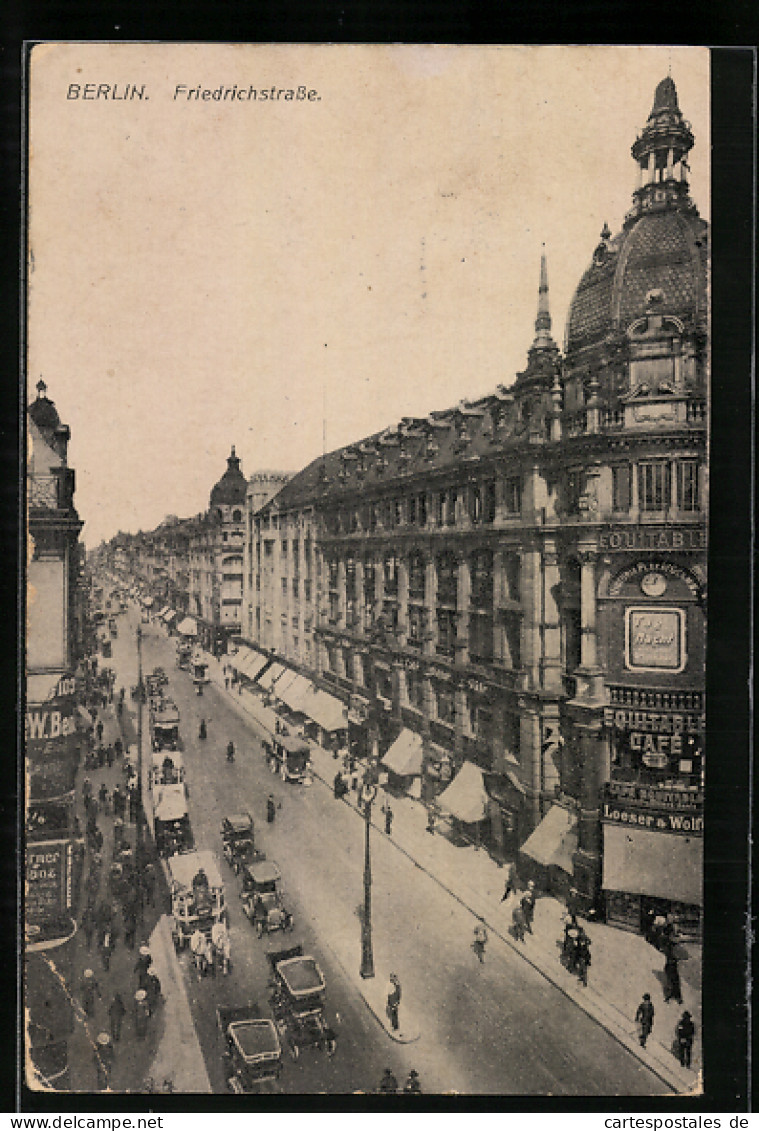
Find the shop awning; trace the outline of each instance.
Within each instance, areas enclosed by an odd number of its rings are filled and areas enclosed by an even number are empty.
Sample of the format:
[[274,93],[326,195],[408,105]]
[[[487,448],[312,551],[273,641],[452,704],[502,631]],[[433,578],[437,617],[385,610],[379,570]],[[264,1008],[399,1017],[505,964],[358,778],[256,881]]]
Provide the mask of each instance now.
[[487,815],[488,797],[484,786],[482,770],[471,762],[465,761],[456,776],[436,800],[440,809],[467,823],[475,822],[481,820]]
[[87,709],[81,705],[77,705],[77,709],[79,716],[83,721],[87,727],[92,728],[94,725],[92,717]]
[[309,693],[298,700],[298,709],[327,732],[331,732],[347,728],[345,707],[342,701],[327,693],[311,687]]
[[606,890],[643,895],[700,906],[703,901],[702,883],[703,869],[703,841],[701,837],[668,833],[604,824],[603,871],[602,887]]
[[514,772],[507,769],[503,774],[492,772],[485,772],[484,777],[485,788],[490,798],[498,804],[509,808],[520,807],[526,793],[525,787]]
[[311,685],[308,680],[298,673],[293,673],[293,677],[284,686],[284,679],[278,683],[275,689],[276,696],[292,711],[302,711],[301,702],[309,693],[311,689]]
[[195,620],[191,617],[185,617],[177,626],[177,630],[181,635],[192,636],[197,636],[197,625]]
[[556,866],[571,875],[573,871],[573,855],[578,846],[577,815],[563,806],[554,803],[536,828],[520,848],[521,852],[543,866]]
[[404,728],[389,748],[381,760],[382,764],[394,773],[400,776],[413,776],[420,775],[422,770],[423,752],[421,735]]
[[260,676],[258,678],[258,684],[266,690],[271,690],[274,683],[282,676],[286,669],[281,664],[273,663],[271,667]]
[[268,657],[264,656],[260,653],[249,647],[243,645],[238,647],[236,654],[231,657],[231,664],[234,669],[248,678],[253,679],[263,668],[268,662]]

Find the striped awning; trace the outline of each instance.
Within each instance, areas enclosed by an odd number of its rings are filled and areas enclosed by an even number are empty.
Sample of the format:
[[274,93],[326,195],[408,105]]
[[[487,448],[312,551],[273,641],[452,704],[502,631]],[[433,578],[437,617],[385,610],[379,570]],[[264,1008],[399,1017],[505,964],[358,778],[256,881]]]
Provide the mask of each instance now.
[[346,708],[342,701],[323,691],[311,687],[308,693],[298,700],[299,705],[297,709],[319,725],[323,730],[330,732],[347,728]]
[[403,777],[420,775],[422,770],[423,752],[421,735],[404,728],[389,748],[381,760],[383,765],[396,774]]
[[270,668],[257,678],[258,684],[266,690],[272,690],[273,684],[283,675],[286,670],[283,665],[274,662]]
[[294,678],[288,681],[287,685],[283,686],[280,680],[275,689],[276,694],[292,711],[303,712],[302,702],[310,693],[312,686],[307,679],[298,673],[294,673]]

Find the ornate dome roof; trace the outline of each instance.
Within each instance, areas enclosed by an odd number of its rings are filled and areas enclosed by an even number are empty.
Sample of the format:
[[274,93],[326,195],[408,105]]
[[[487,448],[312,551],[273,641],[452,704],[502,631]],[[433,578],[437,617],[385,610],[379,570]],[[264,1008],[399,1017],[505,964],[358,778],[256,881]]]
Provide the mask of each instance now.
[[707,310],[708,225],[697,214],[673,210],[641,215],[632,226],[597,248],[592,262],[581,278],[569,309],[565,348],[568,356],[603,339],[609,333],[622,332],[646,311],[646,295],[654,288],[662,291],[661,313],[673,314],[695,329],[706,320]]
[[660,313],[676,315],[691,330],[705,326],[707,315],[708,226],[689,197],[687,156],[694,138],[679,109],[675,84],[669,77],[657,85],[653,107],[643,131],[632,146],[632,154],[639,166],[639,184],[633,195],[633,207],[626,217],[622,231],[612,238],[605,225],[591,263],[580,280],[569,309],[564,347],[569,363],[581,351],[601,342],[606,336],[619,334],[646,311],[647,296],[651,290],[661,291]]
[[246,499],[247,482],[240,468],[240,460],[236,455],[234,445],[227,461],[227,470],[213,488],[210,495],[210,507],[219,506],[244,506]]
[[61,427],[61,420],[53,402],[47,396],[47,387],[41,379],[37,385],[37,398],[28,406],[28,415],[42,432],[53,433]]

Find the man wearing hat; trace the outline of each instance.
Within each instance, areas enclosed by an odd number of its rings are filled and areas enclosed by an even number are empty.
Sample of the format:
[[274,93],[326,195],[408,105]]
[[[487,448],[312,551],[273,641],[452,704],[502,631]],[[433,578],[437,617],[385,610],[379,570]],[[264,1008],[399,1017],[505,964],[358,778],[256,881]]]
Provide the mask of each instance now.
[[103,1090],[107,1089],[113,1065],[114,1051],[110,1036],[106,1032],[101,1032],[96,1039],[94,1058],[97,1076],[97,1090]]
[[391,973],[389,979],[386,1008],[388,1017],[394,1031],[398,1031],[399,1027],[399,1008],[401,997],[401,987],[400,982],[396,974]]
[[530,880],[528,884],[527,890],[521,898],[520,904],[524,914],[526,930],[532,934],[532,925],[534,914],[536,898],[534,881]]
[[80,990],[82,1007],[87,1016],[93,1015],[95,1004],[95,997],[101,998],[102,996],[96,979],[94,973],[91,969],[85,969],[83,973],[83,977]]
[[138,981],[140,989],[145,989],[145,983],[148,969],[153,966],[152,957],[149,948],[144,945],[139,948],[139,954],[134,969],[135,973],[138,975]]
[[645,1048],[647,1039],[652,1030],[654,1021],[654,1010],[650,993],[644,993],[643,998],[637,1009],[635,1018],[638,1028],[638,1036],[640,1045]]
[[135,1021],[135,1029],[138,1039],[142,1040],[146,1037],[150,1015],[146,990],[141,988],[136,991],[134,999]]
[[413,1068],[409,1073],[408,1077],[403,1089],[403,1092],[407,1094],[422,1094],[422,1091],[418,1072]]
[[152,1017],[156,1008],[161,999],[161,984],[154,966],[151,966],[147,971],[145,984],[144,988],[147,995],[147,1000],[149,1012]]

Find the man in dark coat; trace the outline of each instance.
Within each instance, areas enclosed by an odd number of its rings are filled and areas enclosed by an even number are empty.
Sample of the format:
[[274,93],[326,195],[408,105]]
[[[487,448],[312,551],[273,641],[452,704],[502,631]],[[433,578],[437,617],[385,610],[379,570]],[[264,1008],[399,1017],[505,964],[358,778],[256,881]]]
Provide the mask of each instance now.
[[520,903],[525,919],[525,926],[527,931],[532,935],[532,924],[534,916],[536,898],[535,893],[535,886],[533,881],[529,881],[527,890],[522,897]]
[[274,797],[270,793],[266,803],[266,815],[267,823],[275,823],[276,807]]
[[654,1009],[649,992],[645,993],[642,1000],[637,1009],[635,1019],[638,1029],[638,1036],[640,1045],[645,1048],[647,1039],[651,1032],[653,1027],[654,1017]]
[[385,806],[384,814],[385,818],[385,832],[389,837],[391,834],[393,818],[394,814],[388,801]]
[[112,1039],[114,1043],[120,1040],[121,1029],[126,1010],[121,994],[118,990],[114,995],[113,999],[109,1006],[108,1012]]
[[672,948],[670,948],[667,953],[664,969],[665,986],[664,991],[664,999],[666,1003],[673,998],[678,1004],[682,1004],[682,999],[681,986],[677,959]]
[[509,865],[504,892],[501,898],[501,902],[506,901],[511,893],[518,891],[518,877],[516,864],[513,860]]
[[684,1011],[676,1029],[676,1037],[678,1057],[682,1066],[689,1068],[691,1067],[692,1048],[695,1035],[695,1026],[693,1022],[689,1011]]

